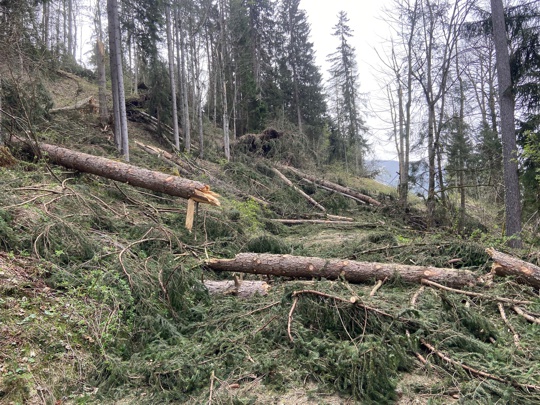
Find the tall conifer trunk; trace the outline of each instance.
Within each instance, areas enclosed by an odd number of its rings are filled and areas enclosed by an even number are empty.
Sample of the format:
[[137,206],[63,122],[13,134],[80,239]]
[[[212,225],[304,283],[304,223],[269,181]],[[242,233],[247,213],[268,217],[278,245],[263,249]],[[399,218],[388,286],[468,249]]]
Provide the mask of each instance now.
[[115,139],[117,147],[123,155],[125,160],[129,162],[129,154],[128,133],[126,112],[121,49],[121,34],[119,20],[117,0],[107,0],[108,25],[111,68],[111,77],[113,97]]
[[510,62],[503,4],[502,0],[491,0],[493,31],[493,36],[496,52],[496,63],[499,88],[499,97],[501,120],[501,133],[503,149],[503,170],[505,190],[505,202],[506,218],[505,222],[506,236],[511,237],[508,244],[513,247],[521,247],[522,243],[520,238],[521,228],[521,201],[519,187],[516,138],[514,122],[514,112],[515,104],[511,79]]
[[168,55],[169,71],[171,91],[172,103],[172,112],[173,128],[174,142],[177,149],[180,149],[177,105],[176,81],[175,79],[174,56],[174,49],[171,30],[171,16],[170,7],[168,4],[166,7],[166,35],[167,39]]

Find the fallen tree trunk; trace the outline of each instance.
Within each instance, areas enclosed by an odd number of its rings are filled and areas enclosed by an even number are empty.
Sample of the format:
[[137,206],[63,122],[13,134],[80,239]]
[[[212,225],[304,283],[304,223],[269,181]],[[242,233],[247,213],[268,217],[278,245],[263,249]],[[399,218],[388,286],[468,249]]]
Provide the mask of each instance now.
[[40,143],[39,147],[45,156],[52,162],[68,168],[77,170],[136,186],[170,195],[218,206],[220,205],[217,194],[211,191],[209,186],[199,182],[142,168],[132,165],[101,157],[91,155],[48,144]]
[[295,168],[288,166],[282,165],[278,165],[280,168],[291,171],[299,176],[325,188],[335,191],[346,196],[350,196],[361,201],[368,203],[375,206],[379,206],[382,204],[380,202],[367,195],[360,193],[357,191],[323,179],[318,178],[314,176],[304,173]]
[[72,105],[63,107],[54,108],[49,110],[49,113],[55,113],[65,111],[79,110],[84,108],[89,111],[87,112],[96,113],[99,107],[94,97],[91,96],[79,101]]
[[471,271],[443,268],[427,267],[385,263],[375,263],[346,260],[267,254],[243,253],[238,255],[233,259],[211,259],[206,261],[207,266],[216,271],[239,272],[272,275],[296,278],[324,278],[330,280],[334,280],[342,277],[349,282],[354,283],[370,282],[374,280],[382,280],[396,276],[408,283],[420,283],[424,279],[455,287],[461,287],[469,285],[475,285],[477,281],[475,276]]
[[330,226],[335,225],[339,225],[352,227],[373,228],[378,227],[378,224],[366,224],[355,222],[339,220],[323,220],[301,219],[272,219],[271,222],[278,222],[287,225],[313,224],[330,225]]
[[520,283],[526,284],[540,289],[540,267],[533,264],[503,253],[491,248],[486,249],[486,251],[493,260],[492,272],[500,276],[515,276]]
[[272,167],[272,170],[283,182],[296,191],[303,197],[311,204],[320,210],[326,213],[326,209],[311,197],[308,195],[302,190],[297,187],[284,175],[276,168]]
[[140,148],[148,153],[158,157],[163,161],[168,164],[178,169],[179,173],[183,175],[190,175],[192,172],[192,168],[187,164],[178,159],[172,154],[166,151],[156,147],[150,145],[144,144],[138,141],[135,141],[135,144]]
[[263,296],[267,295],[270,288],[269,284],[263,281],[249,281],[247,280],[236,283],[232,280],[213,281],[205,280],[204,284],[208,291],[212,295],[234,295],[243,298],[248,298],[258,294],[259,295]]

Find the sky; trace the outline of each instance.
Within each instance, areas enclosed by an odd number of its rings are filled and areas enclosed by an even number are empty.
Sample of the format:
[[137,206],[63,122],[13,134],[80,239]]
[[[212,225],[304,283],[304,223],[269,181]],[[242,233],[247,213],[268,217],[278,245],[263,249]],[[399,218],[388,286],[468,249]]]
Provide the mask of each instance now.
[[332,36],[333,28],[338,20],[337,16],[340,11],[345,11],[349,19],[349,26],[353,31],[352,44],[355,48],[359,73],[360,92],[365,93],[368,103],[365,118],[367,125],[370,129],[367,138],[377,159],[396,159],[396,151],[393,142],[388,141],[388,126],[383,120],[376,102],[380,95],[383,81],[378,73],[380,62],[376,50],[381,51],[390,32],[387,24],[382,20],[383,14],[383,9],[391,4],[393,0],[302,0],[300,7],[306,11],[311,27],[311,37],[316,53],[317,63],[321,68],[322,73],[327,77],[328,64],[326,60],[327,56],[335,51],[338,44],[337,39]]

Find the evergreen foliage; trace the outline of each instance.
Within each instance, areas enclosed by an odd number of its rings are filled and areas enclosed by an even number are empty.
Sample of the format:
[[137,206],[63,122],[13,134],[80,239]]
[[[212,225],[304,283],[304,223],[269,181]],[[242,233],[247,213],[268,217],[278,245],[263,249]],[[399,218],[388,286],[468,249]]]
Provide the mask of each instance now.
[[[326,213],[314,209],[294,188],[284,186],[271,169],[272,162],[286,163],[375,196],[382,188],[348,173],[342,162],[355,156],[345,152],[355,145],[363,152],[366,142],[358,92],[354,50],[347,15],[341,12],[335,33],[341,44],[331,57],[334,91],[325,100],[306,15],[299,0],[180,0],[170,2],[177,18],[173,36],[183,37],[175,64],[180,73],[183,64],[187,74],[178,94],[190,103],[185,119],[198,126],[198,104],[204,103],[204,136],[212,141],[204,159],[193,159],[189,153],[174,156],[190,168],[193,179],[210,184],[220,195],[221,208],[199,206],[192,232],[185,230],[185,206],[176,199],[53,166],[17,150],[0,149],[0,299],[0,403],[66,402],[81,403],[277,403],[295,391],[315,402],[393,403],[423,396],[428,401],[474,403],[537,403],[539,380],[538,326],[513,312],[514,304],[503,303],[508,321],[503,321],[497,297],[531,300],[526,310],[538,320],[540,305],[536,291],[513,280],[493,279],[480,297],[407,284],[393,276],[375,293],[372,285],[352,285],[343,281],[268,279],[269,293],[244,299],[232,294],[210,296],[204,281],[229,279],[228,275],[211,272],[203,265],[206,258],[231,257],[240,252],[259,252],[468,269],[487,280],[491,264],[484,249],[489,246],[503,247],[500,201],[482,188],[485,183],[495,190],[500,182],[501,143],[497,131],[497,109],[490,99],[495,93],[489,86],[471,86],[473,73],[463,73],[468,101],[477,96],[481,119],[474,120],[475,107],[465,104],[462,115],[448,106],[463,98],[455,85],[445,87],[446,106],[437,106],[441,173],[439,210],[448,220],[448,204],[442,196],[455,184],[467,190],[467,215],[459,226],[427,228],[424,208],[397,205],[392,191],[382,190],[383,208],[370,207],[290,175],[291,182],[326,207]],[[57,143],[97,155],[116,156],[110,132],[83,110],[48,114],[66,81],[75,86],[66,99],[79,99],[89,83],[64,71],[83,73],[73,56],[74,44],[62,15],[75,1],[0,1],[0,94],[2,105],[2,130],[10,136]],[[520,139],[524,153],[524,202],[531,215],[537,211],[540,157],[537,89],[538,47],[536,4],[530,3],[508,9],[514,81],[520,112]],[[169,73],[161,57],[164,1],[139,0],[122,6],[123,36],[133,47],[125,73],[144,84],[145,94],[136,100],[158,121],[158,131],[171,122]],[[349,216],[364,226],[353,230],[308,224],[290,228],[272,220],[279,218],[328,218],[332,215]],[[175,175],[179,170],[135,147],[131,162]],[[167,149],[166,135],[133,123],[135,138]],[[223,161],[221,127],[228,122],[236,127],[232,161]],[[514,253],[535,263],[539,239],[532,219],[524,236],[531,249]],[[483,24],[471,24],[468,41],[479,40],[490,32],[488,14]],[[492,71],[488,49],[482,62],[465,65]],[[450,67],[450,83],[458,83],[460,68]],[[419,113],[416,128],[426,132],[425,118]],[[492,376],[476,375],[463,364]],[[331,120],[326,117],[326,101],[330,102]],[[440,18],[450,8],[436,9]],[[420,163],[416,175],[426,170]],[[249,275],[247,281],[262,281]]]

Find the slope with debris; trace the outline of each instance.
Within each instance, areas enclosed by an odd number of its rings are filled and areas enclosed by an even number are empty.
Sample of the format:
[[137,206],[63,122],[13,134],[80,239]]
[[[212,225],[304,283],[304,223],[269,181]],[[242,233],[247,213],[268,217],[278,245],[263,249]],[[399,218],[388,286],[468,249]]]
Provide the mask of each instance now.
[[[153,125],[131,121],[132,165],[208,184],[219,194],[221,206],[199,205],[191,232],[184,227],[188,206],[186,200],[58,166],[16,147],[3,151],[0,181],[5,192],[0,196],[0,378],[0,403],[140,403],[283,404],[358,403],[532,403],[540,400],[539,342],[540,302],[537,289],[512,279],[490,276],[491,262],[485,247],[505,248],[489,226],[471,217],[469,236],[458,235],[450,228],[426,229],[420,202],[405,210],[397,206],[394,192],[368,179],[356,178],[335,167],[321,174],[309,156],[291,152],[302,150],[302,138],[293,133],[272,131],[239,139],[231,163],[219,157],[219,135],[208,125],[206,133],[211,142],[206,161],[172,151]],[[232,258],[239,253],[258,253],[472,270],[478,285],[451,291],[437,284],[410,284],[396,274],[377,280],[376,274],[365,284],[351,284],[342,276],[331,282],[323,277],[299,279],[281,276],[230,275],[213,271],[207,266],[209,259]],[[90,111],[68,109],[57,112],[35,130],[37,140],[81,152],[116,159],[111,134],[101,127]],[[60,76],[50,80],[55,89],[65,88],[61,100],[86,99],[96,90],[81,78]],[[247,282],[263,282],[268,286],[248,298],[238,295],[237,287]],[[229,281],[222,294],[210,295],[207,281]],[[536,264],[539,257],[512,252]],[[380,206],[358,199],[359,194],[380,202]],[[296,171],[285,172],[282,165],[296,167]],[[276,173],[275,168],[292,183],[292,187]],[[316,207],[306,195],[325,209]],[[283,219],[298,221],[284,224]]]

